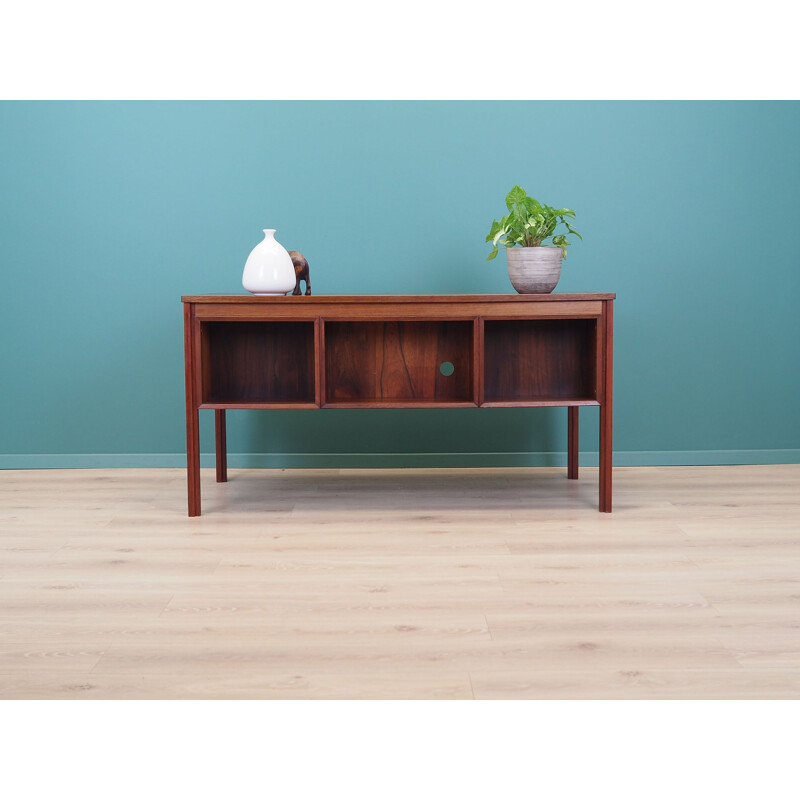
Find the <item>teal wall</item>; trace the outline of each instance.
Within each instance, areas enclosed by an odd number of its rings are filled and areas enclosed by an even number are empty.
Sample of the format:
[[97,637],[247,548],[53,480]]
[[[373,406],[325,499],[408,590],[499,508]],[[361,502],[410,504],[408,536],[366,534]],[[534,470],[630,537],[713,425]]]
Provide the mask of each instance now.
[[[616,291],[615,447],[617,464],[800,461],[800,102],[316,102],[0,103],[0,383],[0,467],[178,465],[185,447],[180,294],[240,292],[243,263],[265,227],[277,228],[279,242],[308,256],[315,293],[502,293],[511,291],[503,258],[487,264],[484,234],[515,182],[541,201],[574,207],[584,240],[572,246],[558,291]],[[511,409],[501,410],[229,412],[229,448],[233,455],[231,464],[319,466],[560,463],[565,445],[565,409]],[[583,448],[597,450],[596,408],[582,412]],[[211,412],[203,412],[203,451],[213,446]]]

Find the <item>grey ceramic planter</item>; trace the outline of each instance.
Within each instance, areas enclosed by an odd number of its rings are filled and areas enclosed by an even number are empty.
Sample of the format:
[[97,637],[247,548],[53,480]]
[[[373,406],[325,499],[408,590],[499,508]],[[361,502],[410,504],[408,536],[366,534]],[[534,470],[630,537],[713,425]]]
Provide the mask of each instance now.
[[556,286],[560,278],[562,258],[562,250],[558,247],[541,247],[512,247],[506,249],[509,277],[512,284],[518,293],[551,293]]

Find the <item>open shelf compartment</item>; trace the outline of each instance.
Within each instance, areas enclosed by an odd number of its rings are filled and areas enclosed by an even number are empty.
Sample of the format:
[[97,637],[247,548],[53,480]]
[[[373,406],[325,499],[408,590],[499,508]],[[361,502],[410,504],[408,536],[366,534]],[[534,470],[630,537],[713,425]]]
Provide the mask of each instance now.
[[204,322],[201,326],[202,380],[202,405],[296,405],[306,406],[315,404],[315,327],[314,321],[293,321],[237,322]]
[[496,404],[523,405],[527,403],[558,404],[597,404],[597,324],[595,319],[543,319],[539,320],[484,320],[484,405]]
[[446,406],[475,405],[473,371],[473,320],[441,321],[324,321],[323,333],[325,361],[324,405],[401,407],[405,405]]

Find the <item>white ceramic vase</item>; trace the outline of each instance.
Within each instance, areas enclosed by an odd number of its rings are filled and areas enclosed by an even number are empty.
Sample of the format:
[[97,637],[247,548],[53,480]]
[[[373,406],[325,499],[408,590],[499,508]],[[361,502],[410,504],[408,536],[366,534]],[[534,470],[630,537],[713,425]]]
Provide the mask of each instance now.
[[256,295],[281,295],[293,290],[296,284],[296,278],[293,263],[287,251],[274,237],[275,229],[264,229],[264,239],[251,252],[245,264],[242,282],[244,289]]
[[539,246],[537,247],[512,247],[506,249],[509,277],[512,284],[518,293],[551,293],[560,279],[562,260],[562,250],[558,247]]

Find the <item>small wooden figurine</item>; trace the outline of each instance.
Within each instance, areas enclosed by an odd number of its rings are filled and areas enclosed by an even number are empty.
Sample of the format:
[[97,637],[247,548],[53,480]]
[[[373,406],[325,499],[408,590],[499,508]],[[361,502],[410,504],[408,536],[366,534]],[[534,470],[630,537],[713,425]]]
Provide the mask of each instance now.
[[296,285],[292,293],[294,295],[301,295],[301,291],[300,284],[301,280],[305,281],[306,287],[305,296],[311,295],[311,289],[309,277],[309,266],[307,261],[299,251],[288,251],[294,266],[296,277]]

